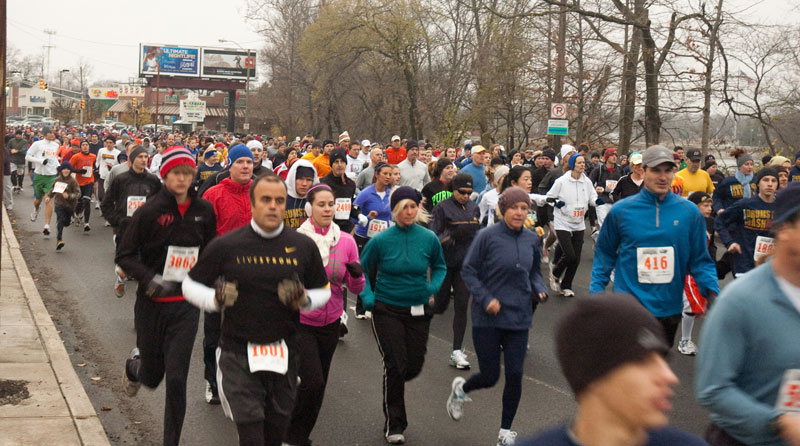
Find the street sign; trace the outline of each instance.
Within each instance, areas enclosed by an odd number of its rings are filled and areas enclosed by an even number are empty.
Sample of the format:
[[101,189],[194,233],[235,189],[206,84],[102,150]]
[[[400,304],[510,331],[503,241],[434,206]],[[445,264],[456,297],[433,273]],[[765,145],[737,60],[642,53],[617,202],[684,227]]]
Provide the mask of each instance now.
[[551,119],[565,119],[567,116],[567,105],[564,103],[552,103],[550,111],[551,111]]
[[193,122],[203,122],[206,114],[206,102],[199,100],[181,100],[179,108],[181,120]]
[[548,126],[547,135],[557,135],[564,136],[568,135],[568,131],[569,127],[568,120],[549,119],[548,122]]

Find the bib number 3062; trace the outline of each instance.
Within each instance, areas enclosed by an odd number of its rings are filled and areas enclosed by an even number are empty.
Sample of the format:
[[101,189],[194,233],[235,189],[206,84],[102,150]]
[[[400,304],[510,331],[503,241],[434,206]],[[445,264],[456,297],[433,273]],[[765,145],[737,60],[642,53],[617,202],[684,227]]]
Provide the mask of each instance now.
[[674,275],[674,248],[670,246],[668,247],[655,247],[637,248],[637,270],[638,280],[640,283],[661,284],[670,283]]
[[285,374],[288,369],[288,349],[285,342],[282,338],[281,340],[267,345],[260,344],[248,343],[248,363],[251,374],[260,371],[266,371],[281,374]]
[[167,257],[162,275],[165,280],[178,282],[183,281],[188,273],[196,262],[199,254],[199,247],[168,246]]

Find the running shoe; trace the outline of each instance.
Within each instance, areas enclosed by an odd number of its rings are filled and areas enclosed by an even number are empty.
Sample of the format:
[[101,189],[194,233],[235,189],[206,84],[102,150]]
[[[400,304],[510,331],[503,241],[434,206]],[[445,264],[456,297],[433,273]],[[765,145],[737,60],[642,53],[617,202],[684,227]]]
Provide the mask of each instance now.
[[466,381],[464,378],[459,376],[453,379],[451,386],[451,392],[447,401],[447,411],[452,420],[459,421],[463,415],[463,403],[472,401],[463,390],[463,386]]
[[554,274],[551,271],[549,280],[550,284],[550,289],[555,293],[561,292],[560,291],[560,286]]
[[89,224],[87,223],[85,224],[84,225],[84,232],[89,232],[91,229]]
[[49,236],[50,234],[50,230],[49,225],[45,225],[42,232],[44,236]]
[[[126,362],[126,367],[123,369],[122,384],[123,389],[126,395],[132,397],[136,395],[141,385],[141,383],[132,379],[128,376],[127,369],[127,360]],[[133,348],[130,355],[130,360],[135,360],[139,359],[139,348]]]
[[83,223],[82,218],[82,217],[83,216],[75,214],[77,215],[73,215],[72,224],[76,226],[79,226]]
[[391,434],[386,436],[386,439],[389,444],[404,444],[405,442],[405,438],[403,434]]
[[39,213],[39,209],[35,209],[31,212],[30,217],[31,221],[36,221],[38,217]]
[[517,436],[517,432],[508,430],[508,431],[499,433],[497,441],[496,446],[509,446],[514,444]]
[[455,350],[451,353],[449,361],[450,366],[454,367],[460,370],[470,370],[470,364],[467,359],[466,355],[463,351],[459,349],[460,350]]
[[125,293],[125,280],[118,276],[117,274],[114,289],[114,294],[119,298],[123,297]]
[[65,245],[64,241],[60,240],[57,241],[56,250],[59,251],[65,246]]
[[686,339],[688,340],[680,340],[678,348],[679,353],[689,356],[695,356],[697,353],[697,348],[693,341]]
[[98,210],[100,209],[100,203],[101,202],[97,201],[95,203],[95,209]]
[[575,293],[570,289],[562,289],[561,292],[564,297],[574,297],[575,295]]
[[339,339],[343,339],[345,335],[349,332],[347,325],[348,318],[348,314],[344,311],[340,317],[339,334]]
[[220,404],[220,399],[216,387],[212,386],[210,382],[206,381],[205,394],[205,399],[208,404],[216,405]]

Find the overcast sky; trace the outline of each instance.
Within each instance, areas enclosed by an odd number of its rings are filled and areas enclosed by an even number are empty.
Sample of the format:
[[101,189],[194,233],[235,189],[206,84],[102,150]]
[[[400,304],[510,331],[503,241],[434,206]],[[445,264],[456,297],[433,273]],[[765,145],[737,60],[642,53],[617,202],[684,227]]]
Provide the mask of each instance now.
[[[219,39],[234,40],[245,48],[260,49],[264,43],[254,29],[255,25],[245,20],[246,0],[205,1],[191,0],[145,0],[131,1],[107,0],[10,0],[8,7],[8,40],[11,46],[31,54],[43,54],[43,46],[48,45],[48,36],[43,30],[50,29],[57,31],[52,37],[53,48],[50,54],[50,72],[77,67],[81,58],[94,67],[90,81],[101,79],[114,79],[125,81],[137,75],[138,43],[156,43],[195,46],[236,47],[218,43]],[[799,0],[726,0],[725,4],[743,12],[742,17],[758,17],[759,21],[767,23],[796,23],[799,15],[796,6]],[[695,3],[701,0],[686,0]]]

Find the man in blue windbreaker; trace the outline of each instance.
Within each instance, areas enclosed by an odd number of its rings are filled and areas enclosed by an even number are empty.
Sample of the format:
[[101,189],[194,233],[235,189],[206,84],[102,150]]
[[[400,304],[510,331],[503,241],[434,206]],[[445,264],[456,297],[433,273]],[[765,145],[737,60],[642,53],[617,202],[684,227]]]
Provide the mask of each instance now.
[[671,192],[675,164],[670,150],[660,145],[650,146],[643,154],[644,186],[640,193],[615,203],[602,228],[595,247],[590,293],[602,293],[610,280],[611,272],[615,270],[614,291],[633,294],[663,325],[668,343],[672,347],[682,311],[682,296],[686,275],[692,275],[699,287],[702,294],[714,298],[719,292],[715,265],[708,253],[705,221],[698,208],[690,202]]

